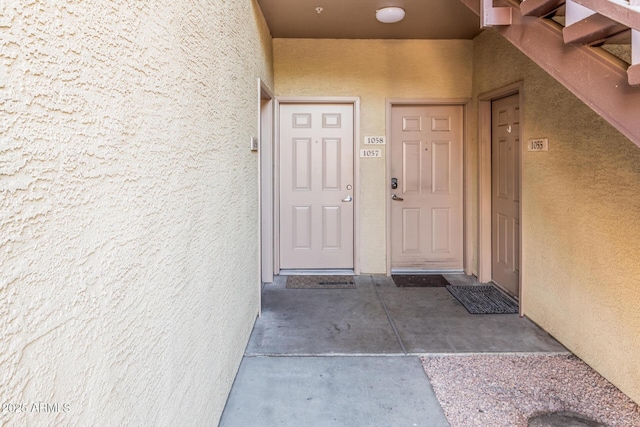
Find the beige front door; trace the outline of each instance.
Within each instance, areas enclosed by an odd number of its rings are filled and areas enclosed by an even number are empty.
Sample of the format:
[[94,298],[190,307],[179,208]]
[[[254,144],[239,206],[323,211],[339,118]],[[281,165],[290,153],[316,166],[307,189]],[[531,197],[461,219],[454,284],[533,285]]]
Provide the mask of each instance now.
[[391,159],[390,181],[392,198],[391,203],[391,270],[463,270],[463,152],[463,110],[461,106],[410,106],[392,106],[390,151]]
[[354,121],[353,104],[281,104],[280,109],[279,169],[280,193],[279,215],[280,269],[352,269],[354,265],[354,171],[353,167],[354,131]]
[[493,281],[514,295],[518,297],[519,269],[519,197],[520,162],[519,95],[514,95],[492,102],[492,255],[492,277]]

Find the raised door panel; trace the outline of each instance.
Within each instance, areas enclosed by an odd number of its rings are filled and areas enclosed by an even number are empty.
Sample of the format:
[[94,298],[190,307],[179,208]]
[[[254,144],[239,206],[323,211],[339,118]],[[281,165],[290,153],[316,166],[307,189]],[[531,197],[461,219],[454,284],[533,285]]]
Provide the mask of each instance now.
[[431,213],[432,221],[432,244],[431,250],[435,253],[450,253],[452,248],[451,235],[451,209],[447,208],[433,208]]
[[292,184],[293,190],[298,191],[310,191],[312,179],[311,174],[312,170],[311,165],[312,165],[311,138],[295,138],[293,141],[293,150],[291,162],[292,166],[292,173],[293,177]]
[[292,231],[291,235],[292,241],[292,247],[296,250],[306,250],[311,248],[311,206],[293,206],[292,223]]
[[421,210],[418,208],[407,208],[402,210],[402,252],[404,255],[411,254],[419,254],[421,251],[421,241],[420,237],[421,233]]
[[340,206],[322,206],[322,249],[328,249],[339,250],[342,246],[342,234]]
[[419,194],[421,193],[422,173],[422,167],[420,147],[421,147],[421,141],[403,141],[403,160],[402,195]]
[[323,146],[322,161],[322,173],[323,191],[339,191],[341,187],[341,174],[342,170],[341,165],[341,139],[337,138],[323,138],[322,142]]
[[498,213],[497,216],[496,247],[497,263],[501,265],[505,268],[508,268],[509,264],[509,241],[510,237],[509,228],[509,218],[502,214]]
[[432,164],[431,168],[432,174],[432,193],[446,195],[450,194],[452,174],[451,166],[451,141],[435,141],[431,144],[432,148]]

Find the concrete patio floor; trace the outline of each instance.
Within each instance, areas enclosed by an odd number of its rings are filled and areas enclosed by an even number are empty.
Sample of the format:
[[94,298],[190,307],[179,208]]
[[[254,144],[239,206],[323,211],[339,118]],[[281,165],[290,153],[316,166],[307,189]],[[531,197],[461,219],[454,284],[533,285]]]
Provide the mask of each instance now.
[[[286,289],[286,276],[277,277],[274,283],[266,285],[263,291],[263,311],[255,326],[219,426],[407,426],[449,426],[417,355],[475,353],[568,353],[564,347],[530,321],[515,314],[472,315],[444,288],[397,288],[390,277],[362,275],[355,278],[357,289]],[[452,285],[478,284],[473,277],[461,275],[444,275]]]

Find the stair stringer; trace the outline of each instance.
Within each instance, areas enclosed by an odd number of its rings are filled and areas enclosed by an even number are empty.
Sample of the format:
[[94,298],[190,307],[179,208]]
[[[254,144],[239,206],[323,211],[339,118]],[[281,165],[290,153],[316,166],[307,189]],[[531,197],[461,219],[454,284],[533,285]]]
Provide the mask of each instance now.
[[[561,27],[553,21],[535,17],[522,16],[519,2],[512,0],[494,0],[495,7],[512,7],[512,24],[508,26],[493,26],[492,30],[498,32],[527,56],[634,143],[640,147],[640,87],[628,85],[627,64],[604,50],[583,45],[573,45],[564,43]],[[470,9],[478,13],[480,0],[462,0]]]

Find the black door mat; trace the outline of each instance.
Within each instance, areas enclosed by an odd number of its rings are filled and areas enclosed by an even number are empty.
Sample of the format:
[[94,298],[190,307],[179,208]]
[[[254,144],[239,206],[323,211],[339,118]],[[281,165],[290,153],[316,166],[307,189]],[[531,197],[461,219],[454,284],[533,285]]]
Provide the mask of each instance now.
[[466,308],[469,313],[474,314],[511,314],[518,313],[518,304],[493,286],[447,286],[447,290]]
[[436,275],[433,274],[429,275],[392,275],[392,278],[395,283],[397,287],[444,287],[450,285],[450,284],[443,275]]
[[326,276],[321,276],[291,275],[293,276],[287,276],[286,288],[293,289],[355,289],[356,287],[353,276],[344,276],[340,275]]

